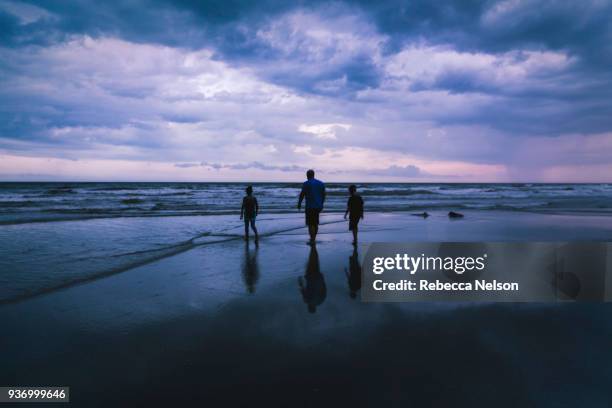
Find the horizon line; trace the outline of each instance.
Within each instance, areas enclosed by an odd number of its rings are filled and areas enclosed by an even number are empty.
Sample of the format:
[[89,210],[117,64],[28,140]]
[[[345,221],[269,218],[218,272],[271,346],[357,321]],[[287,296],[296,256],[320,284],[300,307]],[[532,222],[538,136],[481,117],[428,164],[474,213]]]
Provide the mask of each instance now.
[[[142,180],[0,180],[0,183],[186,183],[229,184],[252,184],[293,183],[298,184],[304,182],[299,180],[293,181],[280,180],[256,181],[222,181],[224,180],[209,181],[205,180],[193,181],[178,180],[174,181],[162,180],[157,181],[149,180],[144,181]],[[586,185],[601,184],[612,184],[612,181],[600,182],[593,181],[589,182],[555,181],[357,181],[354,180],[350,181],[330,181],[324,183],[331,184],[582,184]]]

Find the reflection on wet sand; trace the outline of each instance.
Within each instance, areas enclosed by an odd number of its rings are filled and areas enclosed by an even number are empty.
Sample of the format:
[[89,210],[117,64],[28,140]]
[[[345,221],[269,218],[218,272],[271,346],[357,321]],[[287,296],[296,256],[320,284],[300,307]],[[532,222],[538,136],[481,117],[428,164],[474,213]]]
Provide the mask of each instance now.
[[304,276],[298,279],[301,295],[302,293],[303,301],[307,304],[309,313],[315,313],[317,306],[321,305],[325,300],[327,291],[324,277],[320,270],[320,266],[319,259],[316,247],[314,245],[310,247],[310,252]]
[[245,245],[245,250],[243,262],[242,267],[242,275],[245,286],[248,293],[251,294],[255,292],[256,286],[259,279],[259,267],[257,257],[259,247],[256,245],[254,249],[252,250],[247,242]]
[[362,269],[359,261],[357,247],[355,246],[352,254],[349,258],[349,266],[348,271],[345,267],[345,273],[347,277],[349,289],[350,297],[354,300],[361,288],[361,279]]

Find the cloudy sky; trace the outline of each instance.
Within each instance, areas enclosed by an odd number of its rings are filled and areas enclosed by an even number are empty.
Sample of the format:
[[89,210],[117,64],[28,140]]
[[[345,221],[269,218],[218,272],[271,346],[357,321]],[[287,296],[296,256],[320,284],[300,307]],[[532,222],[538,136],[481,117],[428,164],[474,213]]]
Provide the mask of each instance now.
[[314,167],[325,181],[612,181],[612,0],[557,1],[507,0],[432,1],[428,0],[355,1],[215,0],[44,1],[28,2],[0,0],[0,180],[301,180],[305,169]]

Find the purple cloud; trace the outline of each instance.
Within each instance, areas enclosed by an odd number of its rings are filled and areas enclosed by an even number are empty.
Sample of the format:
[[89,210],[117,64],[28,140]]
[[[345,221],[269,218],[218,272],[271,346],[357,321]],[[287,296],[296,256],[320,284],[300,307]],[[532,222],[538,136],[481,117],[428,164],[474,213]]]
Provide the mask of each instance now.
[[[241,170],[256,170],[259,178],[271,179],[312,167],[355,178],[374,176],[388,179],[443,177],[455,180],[494,179],[548,180],[578,173],[583,181],[604,180],[612,165],[612,101],[612,52],[610,48],[612,7],[608,2],[590,1],[581,3],[493,1],[460,2],[390,1],[371,3],[349,1],[300,3],[268,2],[256,6],[251,2],[158,2],[155,6],[138,0],[125,5],[84,1],[68,5],[59,1],[36,3],[1,0],[0,13],[0,156],[25,168],[28,158],[120,161],[163,164],[177,169],[214,171],[217,176]],[[47,173],[47,169],[28,169],[28,173]],[[10,172],[0,173],[0,178],[10,178]]]

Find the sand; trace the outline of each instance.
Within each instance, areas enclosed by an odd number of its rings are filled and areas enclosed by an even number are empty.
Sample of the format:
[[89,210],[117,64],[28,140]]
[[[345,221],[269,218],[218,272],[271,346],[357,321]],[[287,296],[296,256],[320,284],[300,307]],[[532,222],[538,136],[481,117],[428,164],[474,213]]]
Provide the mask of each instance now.
[[[348,277],[353,251],[347,226],[336,213],[325,217],[314,256],[303,227],[265,236],[274,226],[261,221],[259,228],[263,235],[258,248],[233,238],[206,244],[206,240],[193,249],[109,276],[0,307],[3,330],[0,341],[3,358],[0,382],[4,385],[58,385],[71,387],[71,399],[76,406],[106,406],[110,404],[179,403],[206,403],[210,406],[254,406],[265,403],[275,406],[382,406],[433,405],[508,406],[604,406],[610,401],[612,305],[451,303],[373,304],[350,298]],[[487,241],[581,239],[608,240],[612,235],[609,217],[490,212],[466,212],[463,220],[449,220],[440,212],[425,220],[405,214],[367,214],[362,229],[361,241]],[[316,295],[305,298],[299,287],[315,269]],[[314,313],[309,312],[307,302],[316,305]]]

